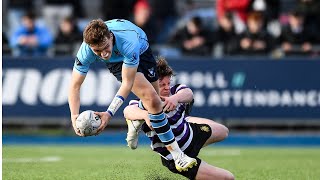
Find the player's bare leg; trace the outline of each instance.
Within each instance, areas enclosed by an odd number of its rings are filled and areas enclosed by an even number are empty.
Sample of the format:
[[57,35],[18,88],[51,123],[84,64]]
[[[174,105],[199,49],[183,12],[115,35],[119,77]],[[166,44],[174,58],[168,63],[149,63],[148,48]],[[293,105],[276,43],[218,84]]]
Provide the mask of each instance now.
[[228,128],[221,124],[213,121],[213,120],[208,119],[204,118],[196,117],[190,116],[192,117],[188,117],[187,121],[190,122],[200,124],[206,124],[210,126],[212,130],[212,134],[211,135],[204,145],[205,146],[206,146],[213,143],[221,141],[228,137],[229,130],[228,129]]
[[233,180],[235,179],[233,174],[230,172],[224,169],[217,167],[211,165],[203,161],[201,161],[201,163],[195,179],[198,180],[206,180],[210,179],[219,180]]

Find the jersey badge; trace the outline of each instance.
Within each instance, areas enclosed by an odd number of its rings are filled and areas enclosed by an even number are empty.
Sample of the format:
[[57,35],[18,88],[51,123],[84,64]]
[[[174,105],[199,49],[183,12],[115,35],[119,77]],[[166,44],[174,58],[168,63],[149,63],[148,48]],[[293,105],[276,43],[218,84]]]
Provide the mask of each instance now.
[[155,70],[153,66],[152,68],[148,69],[149,73],[148,76],[152,78],[155,77]]
[[209,127],[205,126],[201,126],[200,129],[205,132],[209,132]]

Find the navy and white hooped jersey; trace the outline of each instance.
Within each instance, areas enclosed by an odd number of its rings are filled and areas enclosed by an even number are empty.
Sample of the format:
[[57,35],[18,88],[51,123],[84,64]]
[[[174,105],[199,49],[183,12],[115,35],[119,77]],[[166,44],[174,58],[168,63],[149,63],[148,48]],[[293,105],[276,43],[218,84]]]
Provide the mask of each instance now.
[[77,53],[76,58],[74,65],[74,69],[81,74],[84,75],[89,71],[90,64],[96,61],[101,61],[106,63],[123,62],[125,66],[130,67],[137,67],[139,64],[139,56],[148,49],[149,45],[147,37],[144,31],[140,28],[131,22],[126,20],[120,19],[114,19],[105,22],[109,30],[114,34],[115,42],[113,46],[112,54],[110,60],[105,60],[94,54],[94,53],[88,44],[84,42],[81,44],[80,48]]
[[[189,146],[191,142],[193,137],[193,133],[192,129],[189,124],[186,120],[187,115],[186,113],[187,103],[179,103],[176,108],[176,109],[167,113],[165,113],[167,117],[169,123],[174,134],[175,138],[181,149],[183,151]],[[145,123],[142,128],[142,129],[149,138],[151,141],[151,147],[153,151],[155,151],[165,158],[171,161],[172,157],[172,156],[165,146],[158,137],[155,131],[152,131]],[[188,88],[186,85],[177,85],[170,88],[170,96],[177,93],[179,91],[183,89]],[[131,100],[128,105],[132,105],[137,104],[140,108],[144,109],[139,102],[139,100]]]

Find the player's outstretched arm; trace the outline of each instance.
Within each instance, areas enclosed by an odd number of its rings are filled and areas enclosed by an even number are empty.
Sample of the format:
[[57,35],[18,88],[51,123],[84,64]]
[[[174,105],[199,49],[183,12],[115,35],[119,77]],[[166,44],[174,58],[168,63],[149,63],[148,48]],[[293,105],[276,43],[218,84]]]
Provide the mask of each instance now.
[[69,90],[68,99],[71,117],[72,125],[74,130],[77,135],[82,136],[83,136],[80,132],[76,127],[76,119],[79,115],[80,103],[80,89],[83,82],[86,76],[82,75],[77,72],[73,71],[72,74]]
[[108,108],[106,112],[95,112],[95,114],[99,115],[99,116],[101,120],[101,124],[97,130],[97,134],[101,133],[105,128],[108,124],[112,117],[120,107],[123,103],[123,102],[127,97],[132,89],[135,78],[135,76],[137,72],[137,67],[129,67],[123,66],[122,69],[122,82],[117,94],[112,101]]

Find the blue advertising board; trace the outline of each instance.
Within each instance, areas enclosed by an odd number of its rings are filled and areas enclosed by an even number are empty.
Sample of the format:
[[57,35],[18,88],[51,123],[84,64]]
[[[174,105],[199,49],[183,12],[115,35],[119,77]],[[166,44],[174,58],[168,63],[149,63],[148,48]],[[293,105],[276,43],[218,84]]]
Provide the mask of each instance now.
[[[169,63],[174,69],[176,74],[172,83],[179,83],[188,85],[194,92],[195,103],[192,111],[192,115],[212,118],[320,118],[320,60],[272,60],[268,59],[262,60],[236,60],[224,59],[220,60],[206,59],[168,59]],[[73,66],[73,58],[54,59],[56,58],[18,59],[3,57],[2,82],[3,82],[2,93],[3,117],[69,117],[68,99],[68,88]],[[118,89],[119,84],[109,72],[103,63],[95,63],[90,69],[81,91],[81,111],[88,109],[99,111],[105,111]],[[123,107],[117,112],[116,117],[121,118]],[[131,94],[128,99],[133,98]]]

